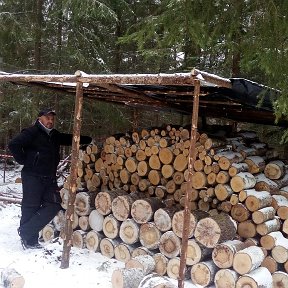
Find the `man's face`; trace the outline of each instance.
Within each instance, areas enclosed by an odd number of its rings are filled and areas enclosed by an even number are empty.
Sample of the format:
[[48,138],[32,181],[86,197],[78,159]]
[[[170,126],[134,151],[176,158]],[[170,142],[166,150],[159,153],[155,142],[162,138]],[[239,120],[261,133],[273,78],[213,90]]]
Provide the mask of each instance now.
[[54,127],[54,116],[53,114],[49,114],[47,115],[43,115],[37,119],[39,119],[39,120],[46,128],[51,129]]

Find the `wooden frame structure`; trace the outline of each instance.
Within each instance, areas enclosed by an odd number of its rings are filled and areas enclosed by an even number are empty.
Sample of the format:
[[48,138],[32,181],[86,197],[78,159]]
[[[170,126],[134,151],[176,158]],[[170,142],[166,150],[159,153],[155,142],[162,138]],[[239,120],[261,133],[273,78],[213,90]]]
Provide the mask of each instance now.
[[[0,82],[7,81],[15,83],[19,85],[30,85],[41,86],[45,88],[63,90],[69,93],[75,93],[75,104],[73,134],[71,168],[70,172],[71,178],[69,189],[68,207],[66,216],[65,235],[61,265],[61,268],[69,268],[70,251],[72,243],[72,226],[74,211],[74,205],[76,193],[77,166],[77,161],[79,153],[79,145],[82,117],[83,97],[94,98],[90,95],[98,95],[97,99],[113,102],[122,102],[130,106],[137,104],[145,106],[151,105],[156,109],[172,108],[168,98],[174,94],[180,93],[186,100],[182,103],[193,103],[187,107],[192,113],[191,124],[191,134],[188,167],[188,181],[187,190],[185,194],[185,201],[183,231],[178,287],[184,287],[184,279],[185,265],[187,256],[188,230],[190,218],[190,213],[188,205],[189,201],[189,197],[192,186],[192,176],[194,171],[196,135],[198,122],[199,104],[199,100],[200,96],[209,96],[208,90],[212,87],[214,92],[230,90],[234,87],[231,80],[201,71],[195,69],[190,73],[168,74],[98,75],[88,75],[80,71],[76,71],[75,75],[27,75],[0,73]],[[155,93],[154,87],[159,90],[164,85],[169,85],[170,92],[164,89],[164,95],[168,93],[169,97],[165,97],[165,101],[161,101],[160,97],[145,97],[145,93],[151,94]],[[231,101],[228,98],[227,102],[219,102],[219,106],[230,104],[233,110],[239,108],[239,103]],[[271,111],[261,110],[261,116],[268,115],[271,122]],[[177,97],[173,96],[176,100],[174,104],[181,111]],[[147,85],[152,85],[152,90],[146,91],[144,94],[140,91],[147,90]],[[90,89],[95,90],[94,94],[87,88],[91,85],[95,85]],[[176,87],[186,87],[178,92]],[[208,89],[201,90],[202,85]],[[128,97],[123,96],[123,93],[127,93]],[[119,97],[124,99],[115,99]]]

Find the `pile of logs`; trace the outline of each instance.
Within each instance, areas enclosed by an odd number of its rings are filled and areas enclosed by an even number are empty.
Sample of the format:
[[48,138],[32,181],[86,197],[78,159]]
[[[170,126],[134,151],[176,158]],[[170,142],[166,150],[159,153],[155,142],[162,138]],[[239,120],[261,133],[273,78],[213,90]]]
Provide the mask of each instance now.
[[[78,165],[78,192],[76,196],[74,221],[73,246],[81,248],[86,248],[126,263],[126,268],[114,273],[112,279],[113,287],[130,287],[125,281],[135,275],[135,279],[154,272],[159,276],[167,276],[177,280],[179,272],[183,216],[184,195],[187,189],[190,136],[189,130],[168,125],[165,129],[152,129],[116,137],[108,137],[102,147],[91,145],[80,155]],[[217,287],[288,287],[288,175],[286,163],[278,158],[276,153],[259,140],[255,132],[238,132],[234,137],[218,138],[201,132],[197,136],[192,189],[189,193],[190,223],[185,277],[194,283],[205,287],[213,284]],[[43,238],[49,239],[61,231],[66,217],[62,211],[53,219],[53,223],[43,229]],[[154,262],[153,270],[144,268],[136,261],[140,255],[150,255]],[[67,209],[69,178],[61,191],[63,208]]]

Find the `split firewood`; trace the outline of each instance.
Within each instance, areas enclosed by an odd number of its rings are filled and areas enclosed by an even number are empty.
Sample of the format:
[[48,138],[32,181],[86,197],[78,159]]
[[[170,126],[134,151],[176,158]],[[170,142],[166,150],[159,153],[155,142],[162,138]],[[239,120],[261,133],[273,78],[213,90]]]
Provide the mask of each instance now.
[[241,275],[248,273],[249,273],[254,270],[260,266],[265,257],[265,256],[261,248],[256,246],[251,246],[246,248],[235,253],[233,261],[233,269],[238,273]]
[[131,288],[138,287],[141,281],[144,277],[145,275],[141,269],[137,268],[125,269],[127,268],[122,268],[120,269],[114,270],[112,274],[112,280],[111,278],[112,286],[114,288]]
[[25,283],[25,280],[23,276],[13,268],[4,268],[1,272],[1,282],[2,282],[4,287],[11,288],[23,288]]
[[245,275],[240,276],[236,283],[236,288],[242,288],[247,287],[256,288],[260,287],[267,288],[271,288],[272,286],[272,278],[271,274],[267,268],[263,267],[259,267],[248,274],[243,274]]
[[196,264],[192,266],[191,271],[191,279],[193,284],[200,285],[203,287],[206,287],[213,283],[216,272],[219,270],[215,265],[212,260],[208,260],[210,261],[201,262]]

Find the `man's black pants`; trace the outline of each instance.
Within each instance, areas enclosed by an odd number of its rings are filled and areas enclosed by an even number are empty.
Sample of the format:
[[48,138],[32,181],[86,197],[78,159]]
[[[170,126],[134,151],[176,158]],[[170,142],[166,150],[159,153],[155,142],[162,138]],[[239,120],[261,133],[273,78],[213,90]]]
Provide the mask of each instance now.
[[19,230],[21,238],[25,239],[28,244],[32,245],[38,243],[39,233],[44,227],[44,226],[50,222],[61,208],[61,198],[59,193],[56,179],[54,177],[44,176],[40,176],[32,175],[26,172],[22,171],[21,175],[22,179],[23,196],[21,210],[22,214],[20,222],[20,228]]

